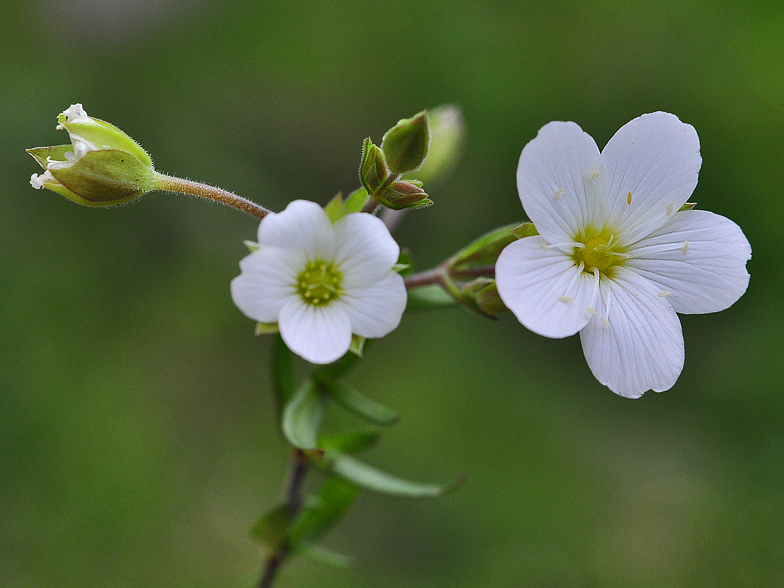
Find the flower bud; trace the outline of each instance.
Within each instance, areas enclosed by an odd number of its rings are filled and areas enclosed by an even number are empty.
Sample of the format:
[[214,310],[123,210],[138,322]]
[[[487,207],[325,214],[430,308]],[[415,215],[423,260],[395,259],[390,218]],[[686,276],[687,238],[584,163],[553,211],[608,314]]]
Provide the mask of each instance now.
[[388,179],[390,173],[385,160],[384,154],[380,148],[372,143],[369,138],[364,141],[362,162],[360,168],[360,178],[363,185],[369,194],[375,194],[384,184]]
[[155,172],[151,158],[140,146],[121,130],[108,123],[88,116],[81,104],[75,104],[59,115],[57,129],[65,129],[70,135],[71,145],[35,148],[27,150],[45,170],[41,175],[32,174],[30,182],[35,189],[48,188],[77,203],[90,206],[109,206],[125,203],[155,189]]
[[422,188],[422,183],[416,180],[402,181],[398,180],[385,187],[377,197],[379,202],[391,209],[396,210],[400,210],[408,208],[423,208],[434,204],[429,198]]
[[389,169],[396,174],[400,174],[414,170],[420,167],[427,156],[430,142],[430,131],[426,111],[423,111],[411,118],[400,120],[395,126],[387,131],[382,140],[381,148],[385,156]]

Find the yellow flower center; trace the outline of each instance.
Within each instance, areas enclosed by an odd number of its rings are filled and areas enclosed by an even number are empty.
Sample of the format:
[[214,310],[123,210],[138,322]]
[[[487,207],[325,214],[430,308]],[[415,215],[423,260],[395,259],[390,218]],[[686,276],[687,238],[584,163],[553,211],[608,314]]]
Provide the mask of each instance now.
[[606,228],[599,232],[587,232],[587,236],[577,237],[576,242],[584,244],[583,248],[575,247],[574,254],[575,262],[584,262],[584,271],[592,273],[595,267],[600,273],[605,273],[614,265],[621,265],[626,257],[624,248],[620,246],[613,232]]
[[305,303],[315,306],[323,306],[340,297],[344,291],[341,286],[342,282],[342,275],[334,263],[316,259],[306,264],[305,268],[297,277],[297,291]]

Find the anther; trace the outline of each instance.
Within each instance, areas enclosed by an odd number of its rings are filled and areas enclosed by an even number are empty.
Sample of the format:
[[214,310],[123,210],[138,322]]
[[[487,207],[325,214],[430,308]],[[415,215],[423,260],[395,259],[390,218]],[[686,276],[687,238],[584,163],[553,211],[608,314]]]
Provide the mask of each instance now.
[[665,290],[661,290],[658,294],[659,297],[666,297],[671,295],[671,292]]
[[610,327],[611,326],[610,321],[606,318],[604,317],[600,317],[599,319],[601,324],[606,327]]
[[593,316],[597,316],[598,314],[598,313],[594,308],[590,306],[586,306],[586,311]]
[[555,192],[554,197],[555,200],[559,200],[563,195],[563,189],[560,189],[560,188]]
[[563,295],[559,297],[559,299],[560,301],[567,304],[573,301],[573,297],[567,295]]
[[685,254],[688,252],[689,248],[689,242],[687,241],[685,241],[682,250],[683,254]]
[[674,203],[672,202],[670,202],[667,206],[665,211],[665,215],[668,216],[673,212],[674,207]]
[[594,181],[599,177],[600,173],[600,171],[598,170],[596,170],[589,175],[588,180],[590,181]]
[[631,205],[632,201],[632,192],[630,191],[627,196],[627,204],[630,205]]
[[540,242],[539,245],[540,249],[544,252],[546,252],[550,249],[549,248],[548,244],[544,242]]

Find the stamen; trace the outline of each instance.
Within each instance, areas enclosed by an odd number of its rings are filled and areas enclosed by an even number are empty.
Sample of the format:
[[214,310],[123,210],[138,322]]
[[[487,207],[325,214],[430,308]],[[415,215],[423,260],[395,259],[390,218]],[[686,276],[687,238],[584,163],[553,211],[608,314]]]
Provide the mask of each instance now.
[[562,188],[561,190],[560,188],[555,192],[554,197],[554,198],[556,201],[558,200],[562,197],[564,192]]
[[666,297],[671,295],[671,291],[661,290],[658,294],[659,297]]
[[544,252],[546,252],[550,249],[549,248],[548,244],[544,242],[540,242],[539,245],[540,249]]
[[689,242],[687,241],[685,241],[682,250],[683,254],[685,254],[688,252],[689,248]]
[[597,316],[598,314],[598,313],[594,308],[590,306],[586,306],[586,311],[593,316]]
[[575,272],[565,290],[563,295],[559,297],[560,302],[569,303],[573,301],[573,297],[572,297],[567,294],[571,289],[575,282],[581,275],[584,267],[584,262],[581,261],[576,272]]
[[608,319],[604,317],[600,317],[599,319],[601,324],[606,327],[610,327],[611,325]]
[[589,181],[594,181],[599,177],[600,173],[600,171],[598,170],[596,170],[589,175],[588,178]]
[[627,204],[630,205],[631,205],[632,201],[632,192],[630,191],[627,196]]
[[673,212],[674,207],[674,203],[672,202],[670,202],[667,206],[665,211],[665,215],[668,216]]
[[560,301],[567,304],[572,302],[573,301],[573,297],[567,295],[563,295],[559,297],[559,299]]

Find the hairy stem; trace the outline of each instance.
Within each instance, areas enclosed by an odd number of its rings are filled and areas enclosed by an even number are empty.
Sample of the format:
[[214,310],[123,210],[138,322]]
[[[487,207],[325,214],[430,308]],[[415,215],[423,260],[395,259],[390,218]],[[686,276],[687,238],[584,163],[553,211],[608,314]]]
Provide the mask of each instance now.
[[[302,450],[294,449],[292,456],[291,470],[285,497],[286,502],[293,517],[301,510],[303,503],[302,489],[309,466],[307,458]],[[284,541],[265,561],[257,588],[271,588],[280,568],[289,555],[289,545]]]
[[263,219],[271,211],[249,200],[222,189],[197,182],[157,173],[156,182],[156,188],[160,190],[192,195],[211,200],[236,208],[259,219]]

